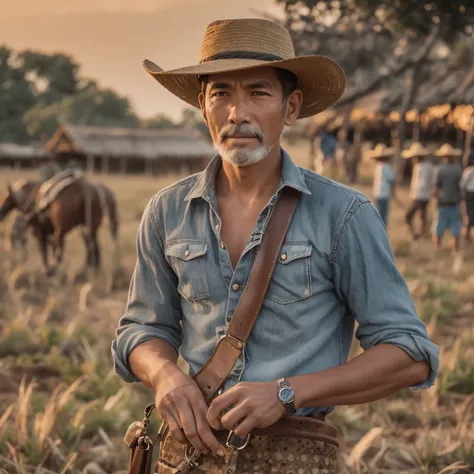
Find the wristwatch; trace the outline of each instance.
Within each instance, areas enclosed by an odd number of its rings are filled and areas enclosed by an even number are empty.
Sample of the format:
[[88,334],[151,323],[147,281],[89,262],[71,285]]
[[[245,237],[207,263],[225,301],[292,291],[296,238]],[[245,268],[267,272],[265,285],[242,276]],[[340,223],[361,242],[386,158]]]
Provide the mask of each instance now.
[[284,406],[286,410],[287,414],[291,416],[296,414],[296,410],[294,402],[294,391],[286,378],[279,378],[278,381],[279,389],[278,393],[278,397],[280,401]]

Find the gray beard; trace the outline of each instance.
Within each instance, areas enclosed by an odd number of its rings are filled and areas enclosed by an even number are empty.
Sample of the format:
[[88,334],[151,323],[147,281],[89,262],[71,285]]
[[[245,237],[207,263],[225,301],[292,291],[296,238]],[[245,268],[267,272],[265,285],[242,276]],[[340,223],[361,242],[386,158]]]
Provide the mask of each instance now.
[[214,143],[214,147],[221,157],[222,159],[230,164],[242,167],[250,166],[263,160],[270,152],[273,148],[273,145],[269,146],[263,144],[252,150],[248,150],[243,148],[229,149],[219,144]]

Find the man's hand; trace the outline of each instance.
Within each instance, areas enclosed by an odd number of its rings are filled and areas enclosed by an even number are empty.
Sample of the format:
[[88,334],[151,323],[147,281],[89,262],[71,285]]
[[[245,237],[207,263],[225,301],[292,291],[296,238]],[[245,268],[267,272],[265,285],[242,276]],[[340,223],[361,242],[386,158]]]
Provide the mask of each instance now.
[[195,448],[203,452],[210,450],[220,456],[224,455],[221,445],[213,434],[206,418],[208,408],[202,393],[194,380],[188,375],[183,372],[173,363],[166,363],[154,379],[153,383],[156,393],[155,401],[158,413],[168,423],[171,434],[178,441],[185,444],[189,441]]
[[[233,430],[236,435],[240,437],[245,437],[254,428],[264,428],[273,424],[281,418],[286,412],[285,408],[278,398],[278,385],[276,381],[263,383],[251,382],[240,383],[223,394],[214,399],[211,404],[207,413],[207,420],[212,427],[218,431],[222,426],[229,430]],[[231,409],[221,417],[221,413],[230,408]]]

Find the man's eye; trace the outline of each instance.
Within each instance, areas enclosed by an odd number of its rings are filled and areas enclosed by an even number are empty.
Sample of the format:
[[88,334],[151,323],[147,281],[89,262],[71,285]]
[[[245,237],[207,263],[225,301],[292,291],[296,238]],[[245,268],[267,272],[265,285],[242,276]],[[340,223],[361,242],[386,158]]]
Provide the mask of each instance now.
[[221,97],[226,95],[228,94],[224,91],[216,91],[218,92],[211,93],[211,98],[214,97]]
[[252,95],[263,96],[269,96],[269,94],[263,91],[253,91]]

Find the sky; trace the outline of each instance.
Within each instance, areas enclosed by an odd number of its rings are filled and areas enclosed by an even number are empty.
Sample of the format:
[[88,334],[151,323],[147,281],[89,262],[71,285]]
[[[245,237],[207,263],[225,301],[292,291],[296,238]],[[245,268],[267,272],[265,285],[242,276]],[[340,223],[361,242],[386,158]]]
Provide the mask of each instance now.
[[158,113],[164,113],[176,119],[180,117],[181,111],[186,105],[163,88],[145,72],[141,64],[143,59],[149,59],[166,69],[197,63],[203,34],[207,24],[216,19],[225,18],[261,16],[261,12],[279,13],[275,0],[171,0],[18,0],[12,1],[0,0],[1,7],[0,24],[0,44],[6,44],[15,50],[29,48],[46,52],[61,52],[71,55],[81,66],[80,75],[99,81],[100,86],[109,87],[129,98],[136,113],[143,117],[148,117]]

